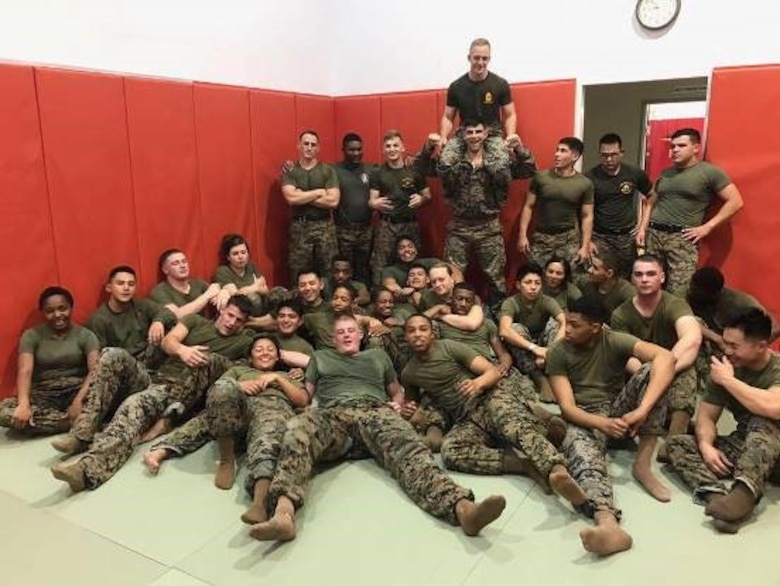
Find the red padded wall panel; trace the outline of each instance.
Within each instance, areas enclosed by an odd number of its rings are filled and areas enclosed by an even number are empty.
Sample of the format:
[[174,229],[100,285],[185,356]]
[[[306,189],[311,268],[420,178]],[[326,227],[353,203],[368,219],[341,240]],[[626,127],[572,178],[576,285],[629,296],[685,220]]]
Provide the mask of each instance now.
[[364,161],[372,163],[379,163],[382,157],[381,138],[384,133],[381,128],[380,119],[381,106],[379,95],[369,96],[341,97],[334,99],[334,107],[336,154],[334,161],[342,159],[341,142],[346,133],[355,132],[361,136],[363,140]]
[[[747,291],[756,296],[774,315],[780,315],[780,301],[776,293],[780,285],[780,274],[775,268],[780,252],[780,241],[777,237],[780,215],[777,200],[777,171],[780,160],[780,135],[766,130],[780,127],[780,112],[776,106],[780,101],[780,65],[715,69],[712,78],[707,137],[707,159],[725,170],[739,189],[745,202],[743,210],[726,225],[713,232],[703,242],[699,262],[721,267],[726,277],[727,285]],[[752,142],[746,137],[761,137]]]
[[329,162],[336,160],[337,156],[334,117],[334,107],[333,98],[320,96],[297,94],[295,98],[296,118],[296,135],[305,130],[315,130],[320,138],[320,148],[319,157],[322,161]]
[[218,263],[218,249],[221,238],[228,233],[238,233],[245,236],[253,248],[256,241],[257,230],[256,209],[254,202],[249,105],[249,90],[242,88],[197,84],[194,88],[195,120],[203,236],[206,262],[206,277],[211,278]]
[[289,272],[286,268],[287,248],[287,231],[289,208],[282,196],[279,182],[281,165],[284,159],[296,159],[296,124],[295,97],[291,94],[262,91],[251,91],[250,96],[252,147],[255,193],[255,205],[258,223],[258,244],[252,252],[252,258],[273,284],[286,285]]
[[[517,131],[522,140],[532,151],[536,158],[538,167],[542,169],[550,167],[557,142],[561,137],[573,134],[574,125],[576,80],[562,80],[549,82],[513,84],[511,88],[517,114]],[[509,290],[513,289],[514,275],[521,259],[516,246],[520,215],[529,183],[528,179],[513,182],[508,203],[502,213],[502,223],[504,228],[508,257],[507,277]]]
[[[437,91],[389,94],[381,96],[381,134],[390,129],[398,129],[403,136],[406,149],[410,154],[418,153],[429,133],[438,132],[438,123],[441,113],[437,99]],[[444,228],[449,217],[448,209],[446,217],[441,215],[442,210],[440,198],[434,197],[434,201],[420,210],[418,217],[422,230],[424,254],[440,256],[443,248]]]
[[41,140],[34,75],[32,67],[0,65],[0,129],[0,215],[3,224],[0,233],[0,281],[8,293],[0,308],[0,398],[14,392],[17,354],[15,350],[22,331],[40,319],[36,308],[38,295],[44,287],[59,282]]
[[140,254],[140,292],[146,293],[154,286],[158,276],[157,263],[160,253],[169,248],[181,248],[189,257],[193,274],[200,275],[205,273],[199,198],[197,158],[192,84],[133,78],[126,78],[125,85],[128,120],[128,128]]
[[138,241],[131,178],[123,78],[115,76],[50,69],[36,69],[39,108],[59,273],[62,284],[72,289],[76,300],[75,314],[78,321],[83,321],[95,308],[102,296],[102,284],[108,269],[117,263],[138,265]]

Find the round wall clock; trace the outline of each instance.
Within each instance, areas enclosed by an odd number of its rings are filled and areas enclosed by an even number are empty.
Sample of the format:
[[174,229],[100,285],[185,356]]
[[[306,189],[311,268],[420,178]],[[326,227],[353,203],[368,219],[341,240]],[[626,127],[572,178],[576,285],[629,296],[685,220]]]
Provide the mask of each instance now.
[[681,0],[637,0],[635,13],[638,23],[643,27],[650,30],[659,30],[667,27],[673,23],[679,14],[681,7]]

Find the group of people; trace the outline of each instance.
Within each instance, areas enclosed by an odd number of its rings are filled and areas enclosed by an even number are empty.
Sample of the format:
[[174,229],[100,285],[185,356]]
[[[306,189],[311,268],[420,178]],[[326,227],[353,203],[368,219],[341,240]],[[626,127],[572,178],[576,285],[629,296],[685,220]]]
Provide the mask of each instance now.
[[[224,490],[235,484],[237,449],[246,448],[248,507],[242,518],[256,539],[286,541],[295,538],[295,513],[304,505],[306,484],[321,461],[373,457],[419,507],[475,536],[504,511],[505,499],[495,494],[477,502],[471,491],[452,480],[433,458],[438,451],[445,468],[475,474],[526,474],[595,523],[580,533],[585,550],[606,556],[630,548],[633,540],[622,528],[606,463],[608,447],[635,444],[633,477],[655,500],[669,501],[670,491],[652,469],[654,457],[666,463],[688,483],[719,531],[734,533],[752,515],[767,479],[780,474],[780,361],[769,347],[779,328],[755,298],[725,286],[723,275],[714,266],[697,269],[697,243],[741,208],[741,194],[722,170],[699,159],[700,136],[686,128],[671,136],[673,165],[653,184],[642,170],[623,162],[620,136],[607,133],[599,143],[601,163],[583,175],[574,168],[584,148],[579,138],[560,139],[551,169],[540,171],[519,137],[508,83],[488,70],[490,44],[477,38],[469,49],[470,71],[450,85],[440,127],[415,158],[407,158],[400,133],[390,130],[383,139],[385,163],[373,169],[362,162],[362,140],[352,132],[343,139],[344,161],[331,167],[317,160],[318,136],[311,130],[299,135],[299,161],[285,165],[281,191],[292,209],[289,239],[291,288],[272,287],[250,259],[248,243],[240,234],[225,235],[220,246],[220,265],[211,284],[191,277],[185,252],[171,248],[160,255],[161,281],[146,299],[136,299],[135,269],[118,265],[108,273],[105,302],[82,327],[71,322],[73,296],[60,286],[45,289],[38,302],[46,322],[23,333],[20,343],[16,397],[0,401],[0,424],[26,433],[63,433],[52,445],[72,458],[52,466],[52,473],[76,492],[101,486],[128,460],[138,442],[153,441],[143,460],[154,475],[168,458],[183,456],[214,440],[220,452],[214,483]],[[417,210],[431,199],[425,177],[437,175],[453,211],[442,259],[422,256]],[[506,251],[499,216],[513,178],[532,178],[520,221],[517,248],[527,256],[509,292],[505,281]],[[484,300],[463,277],[473,256],[488,284]],[[717,422],[725,407],[738,419],[735,433],[718,437]],[[706,223],[703,215],[714,199],[724,203]],[[560,417],[543,405],[557,402]]]

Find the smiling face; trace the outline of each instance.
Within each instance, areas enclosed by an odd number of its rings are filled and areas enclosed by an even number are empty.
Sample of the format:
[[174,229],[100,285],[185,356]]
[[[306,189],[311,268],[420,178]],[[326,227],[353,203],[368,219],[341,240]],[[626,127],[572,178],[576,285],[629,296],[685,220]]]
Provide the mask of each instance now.
[[375,295],[374,312],[377,318],[384,320],[392,316],[394,309],[394,301],[393,294],[389,291],[382,290]]
[[282,335],[288,337],[296,333],[302,323],[302,318],[292,307],[280,307],[277,313],[277,331]]
[[64,295],[58,294],[48,296],[42,303],[41,310],[48,325],[54,332],[62,333],[68,330],[71,324],[72,306]]
[[129,303],[133,298],[136,291],[136,277],[132,273],[126,272],[118,272],[113,275],[110,281],[106,284],[105,289],[108,294],[110,299],[121,305]]
[[559,262],[549,262],[545,269],[545,275],[544,280],[546,285],[550,288],[555,290],[563,286],[566,278],[566,272],[563,263]]
[[489,45],[480,44],[472,46],[468,55],[468,61],[470,66],[469,75],[472,79],[477,80],[486,79],[488,72],[488,67],[491,57],[491,50]]
[[408,318],[404,325],[404,332],[406,341],[415,353],[420,354],[424,354],[431,348],[434,338],[433,331],[430,320],[423,316],[417,315]]
[[422,267],[414,267],[409,270],[407,280],[407,285],[418,291],[420,291],[428,287],[430,283],[430,280],[428,276],[428,272]]
[[383,146],[383,153],[386,161],[391,164],[397,164],[401,162],[405,152],[405,148],[402,139],[399,137],[394,137],[384,141]]
[[363,156],[363,145],[361,141],[356,140],[352,140],[345,143],[342,148],[344,159],[347,163],[358,165],[362,162]]
[[483,124],[478,124],[474,126],[466,126],[464,130],[464,139],[470,153],[478,153],[482,148],[487,137],[487,130]]
[[431,287],[436,294],[443,299],[450,298],[454,284],[454,279],[448,270],[443,267],[434,267],[429,270]]
[[300,297],[303,302],[308,305],[316,304],[321,298],[321,292],[323,287],[323,283],[316,273],[302,273],[298,278],[297,288]]
[[398,241],[396,249],[396,254],[399,261],[403,263],[410,263],[416,259],[418,252],[415,243],[409,239],[403,238]]
[[251,351],[250,358],[251,366],[257,370],[266,371],[270,371],[274,369],[279,360],[279,353],[276,345],[272,340],[261,338],[254,342]]

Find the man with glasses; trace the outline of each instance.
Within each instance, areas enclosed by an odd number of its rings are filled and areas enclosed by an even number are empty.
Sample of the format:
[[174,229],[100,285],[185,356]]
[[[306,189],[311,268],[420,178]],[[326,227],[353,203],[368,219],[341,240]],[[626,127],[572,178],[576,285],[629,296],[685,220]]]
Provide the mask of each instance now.
[[619,263],[617,276],[626,276],[630,274],[635,256],[635,238],[640,217],[636,197],[637,191],[644,198],[653,195],[652,184],[646,173],[640,168],[622,161],[624,153],[621,137],[613,132],[602,136],[599,141],[599,149],[600,163],[585,173],[594,185],[594,223],[592,241],[594,252],[600,254],[607,252],[615,256]]

